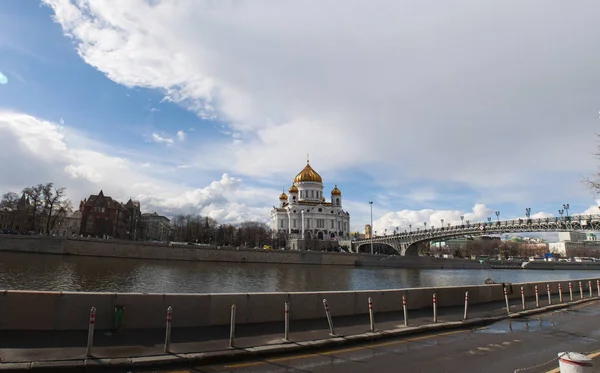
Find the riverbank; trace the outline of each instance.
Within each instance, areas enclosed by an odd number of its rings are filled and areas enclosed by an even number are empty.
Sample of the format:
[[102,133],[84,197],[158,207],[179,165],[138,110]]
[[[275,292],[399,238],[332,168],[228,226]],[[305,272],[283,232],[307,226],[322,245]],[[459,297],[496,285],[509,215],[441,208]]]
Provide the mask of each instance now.
[[405,268],[414,269],[490,269],[489,265],[466,259],[448,259],[429,257],[411,257],[349,253],[305,251],[247,249],[200,247],[192,245],[170,246],[166,244],[95,239],[91,238],[69,237],[21,236],[0,235],[0,251],[41,254],[106,257],[134,259],[151,259],[185,261],[221,262],[234,263],[255,263],[321,265],[356,266]]

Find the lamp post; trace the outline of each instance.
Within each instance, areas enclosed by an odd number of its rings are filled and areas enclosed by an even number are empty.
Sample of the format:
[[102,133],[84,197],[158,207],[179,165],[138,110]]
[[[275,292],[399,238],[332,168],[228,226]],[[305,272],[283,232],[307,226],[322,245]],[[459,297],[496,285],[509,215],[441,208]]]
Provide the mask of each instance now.
[[461,226],[464,226],[464,216],[460,216],[461,222]]
[[427,222],[424,222],[424,230],[426,231]]
[[409,224],[409,233],[412,233],[412,224]]
[[562,219],[564,211],[565,210],[559,209],[558,212],[559,214],[561,219]]
[[444,224],[444,219],[440,219],[441,221],[441,227],[443,230]]
[[565,211],[567,219],[569,217],[569,213],[568,211],[570,207],[568,203],[567,204],[563,204],[563,208]]
[[468,220],[466,220],[467,227],[468,226],[470,225],[470,221]]
[[373,201],[371,201],[369,202],[370,206],[370,244],[371,254],[373,254],[373,215],[372,213]]
[[488,220],[488,224],[491,224],[491,217],[488,217],[487,220]]
[[495,214],[497,218],[498,223],[499,221],[500,211],[495,211]]

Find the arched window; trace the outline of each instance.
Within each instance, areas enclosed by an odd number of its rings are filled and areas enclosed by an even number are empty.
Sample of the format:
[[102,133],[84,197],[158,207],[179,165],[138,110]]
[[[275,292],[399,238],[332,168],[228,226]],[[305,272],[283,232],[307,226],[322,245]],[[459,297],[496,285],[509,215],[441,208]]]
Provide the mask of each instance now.
[[340,201],[339,198],[336,198],[336,205],[340,206],[338,205],[340,205]]

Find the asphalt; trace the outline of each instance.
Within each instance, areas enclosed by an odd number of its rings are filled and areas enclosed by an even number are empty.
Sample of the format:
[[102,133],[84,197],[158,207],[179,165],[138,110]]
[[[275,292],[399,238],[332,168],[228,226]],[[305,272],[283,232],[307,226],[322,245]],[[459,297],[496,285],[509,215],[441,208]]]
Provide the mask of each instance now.
[[[558,353],[572,351],[586,354],[593,359],[594,367],[585,372],[600,372],[600,319],[600,302],[596,301],[534,315],[501,320],[486,326],[448,331],[441,331],[383,341],[372,341],[349,347],[326,349],[306,353],[260,359],[244,362],[187,367],[177,373],[219,373],[223,372],[250,373],[308,372],[321,373],[343,372],[348,373],[374,371],[379,373],[414,372],[435,372],[488,373],[513,372],[517,373],[558,372]],[[153,372],[173,372],[168,370],[158,371]]]
[[[271,323],[251,325],[237,325],[234,348],[229,348],[229,327],[217,327],[173,329],[171,342],[170,353],[164,353],[164,330],[128,331],[116,334],[97,331],[91,358],[85,357],[86,332],[52,332],[2,331],[0,335],[0,371],[90,371],[112,369],[126,371],[136,369],[154,368],[158,366],[188,366],[194,364],[208,364],[248,360],[255,358],[359,343],[371,340],[396,337],[445,329],[472,327],[491,323],[508,317],[504,302],[470,306],[469,320],[463,321],[463,307],[442,308],[438,309],[438,322],[433,324],[432,309],[409,311],[409,326],[405,328],[402,313],[377,313],[375,304],[375,332],[370,332],[368,315],[332,318],[337,336],[330,336],[326,317],[319,320],[292,320],[290,324],[290,342],[283,341],[283,323]],[[553,297],[553,305],[549,307],[547,297],[540,297],[540,309],[534,310],[534,299],[527,299],[527,312],[541,312],[547,309],[565,307],[565,304],[558,304],[558,297]],[[511,316],[517,317],[522,314],[520,300],[513,300],[511,304]]]

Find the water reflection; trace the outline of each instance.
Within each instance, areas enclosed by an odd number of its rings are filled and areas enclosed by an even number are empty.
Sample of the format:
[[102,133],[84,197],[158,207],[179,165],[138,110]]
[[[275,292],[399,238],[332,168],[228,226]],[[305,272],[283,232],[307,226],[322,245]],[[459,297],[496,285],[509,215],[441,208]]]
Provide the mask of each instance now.
[[0,289],[71,291],[85,291],[175,293],[302,291],[366,290],[475,284],[482,285],[487,277],[499,282],[517,282],[578,279],[597,276],[598,271],[476,270],[431,270],[332,266],[304,265],[274,265],[268,264],[188,262],[44,255],[0,252]]

